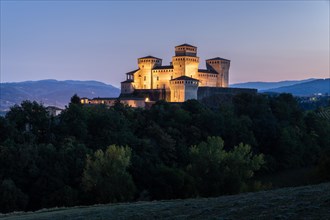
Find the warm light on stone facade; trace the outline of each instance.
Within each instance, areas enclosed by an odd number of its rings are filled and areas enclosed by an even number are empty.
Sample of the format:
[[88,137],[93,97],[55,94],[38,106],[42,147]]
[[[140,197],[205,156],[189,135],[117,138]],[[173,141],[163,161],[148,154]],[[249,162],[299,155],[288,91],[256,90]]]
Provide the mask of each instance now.
[[150,56],[143,57],[138,59],[138,65],[139,69],[126,73],[126,80],[121,83],[121,94],[124,95],[132,94],[136,90],[164,90],[164,93],[170,93],[170,99],[167,98],[168,101],[175,102],[183,102],[189,99],[197,99],[197,91],[198,87],[228,87],[230,60],[224,59],[219,57],[206,60],[206,65],[207,69],[198,69],[199,63],[199,57],[197,57],[197,47],[187,44],[183,44],[175,47],[175,56],[172,57],[172,61],[170,65],[162,66],[162,59],[156,57]]

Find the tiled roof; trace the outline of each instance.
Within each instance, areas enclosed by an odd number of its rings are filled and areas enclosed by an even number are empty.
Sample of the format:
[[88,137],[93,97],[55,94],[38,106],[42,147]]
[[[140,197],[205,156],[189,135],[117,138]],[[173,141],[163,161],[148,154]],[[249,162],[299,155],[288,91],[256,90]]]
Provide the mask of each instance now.
[[161,59],[153,56],[148,55],[150,56],[147,56],[139,58],[137,59],[146,59],[150,58],[155,59]]
[[157,66],[152,69],[173,69],[173,66],[172,65],[168,65],[166,66]]
[[129,83],[134,81],[131,79],[127,79],[127,80],[120,82],[123,83]]
[[172,81],[179,80],[188,80],[199,81],[199,80],[186,76],[182,76],[178,77],[174,79],[170,80]]
[[206,73],[217,74],[218,74],[216,71],[204,69],[198,69],[198,72]]
[[196,48],[196,47],[189,44],[185,44],[187,43],[183,44],[177,46],[175,47],[187,46]]
[[131,75],[138,71],[140,69],[137,69],[126,73],[126,75]]
[[208,59],[205,61],[212,60],[219,60],[230,61],[230,60],[218,57],[214,57],[216,58]]

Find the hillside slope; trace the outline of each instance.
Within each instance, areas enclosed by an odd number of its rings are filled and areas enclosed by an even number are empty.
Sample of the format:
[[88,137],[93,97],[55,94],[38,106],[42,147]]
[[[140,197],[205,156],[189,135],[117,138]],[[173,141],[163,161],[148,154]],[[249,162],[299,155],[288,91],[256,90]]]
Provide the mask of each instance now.
[[254,88],[260,90],[265,90],[282,87],[285,86],[290,86],[296,84],[312,81],[317,79],[313,78],[309,78],[311,79],[299,80],[290,80],[274,82],[253,82],[239,83],[230,85],[230,87],[237,88]]
[[39,81],[30,81],[14,83],[1,83],[0,86],[1,93],[0,100],[0,111],[8,111],[10,107],[16,104],[20,104],[24,100],[28,100],[42,102],[45,106],[51,105],[63,108],[69,103],[71,97],[76,93],[78,96],[91,98],[96,97],[118,97],[120,92],[118,88],[100,82],[94,81],[77,81],[69,80],[65,81],[49,80],[41,80]]
[[307,96],[319,93],[323,94],[327,93],[330,94],[330,78],[326,78],[328,79],[319,79],[307,82],[296,84],[290,86],[286,86],[267,90],[263,92],[287,93],[290,93],[296,96]]
[[27,220],[38,219],[133,219],[268,219],[330,219],[330,183],[323,183],[323,184],[292,188],[284,188],[275,190],[229,196],[225,196],[214,198],[208,198],[164,201],[142,202],[124,204],[104,205],[99,205],[82,207],[64,208],[46,209],[35,212],[23,213],[14,213],[6,215],[0,215],[0,219],[23,219]]

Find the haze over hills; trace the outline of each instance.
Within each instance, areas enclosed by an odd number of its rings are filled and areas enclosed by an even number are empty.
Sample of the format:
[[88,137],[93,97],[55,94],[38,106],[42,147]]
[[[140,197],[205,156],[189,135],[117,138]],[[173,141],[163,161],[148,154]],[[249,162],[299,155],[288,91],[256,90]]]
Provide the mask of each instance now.
[[[13,83],[1,83],[0,86],[1,91],[0,98],[0,111],[8,111],[10,107],[15,104],[19,104],[24,100],[28,100],[40,102],[47,106],[49,105],[64,108],[69,102],[72,95],[76,93],[78,96],[91,98],[98,97],[118,97],[121,90],[111,85],[96,81],[86,81],[68,80],[64,81],[50,80],[41,80],[39,81],[29,81]],[[230,87],[243,88],[257,88],[259,92],[280,93],[286,92],[298,96],[306,96],[320,93],[324,94],[326,93],[330,94],[330,79],[312,79],[274,82],[249,82],[230,85]]]
[[64,108],[69,102],[71,97],[76,93],[78,96],[91,98],[98,97],[117,97],[120,93],[119,89],[111,85],[96,81],[84,81],[68,80],[64,81],[50,80],[42,80],[38,81],[29,81],[13,83],[0,83],[1,94],[0,101],[1,111],[8,111],[10,107],[16,104],[20,104],[24,100],[28,100],[42,102],[46,106],[50,105],[59,107]]

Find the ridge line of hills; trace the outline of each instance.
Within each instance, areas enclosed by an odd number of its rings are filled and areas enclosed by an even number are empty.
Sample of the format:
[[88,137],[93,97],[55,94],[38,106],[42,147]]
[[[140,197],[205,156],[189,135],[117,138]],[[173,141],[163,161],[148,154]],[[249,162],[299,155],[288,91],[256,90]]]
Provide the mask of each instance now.
[[[90,80],[86,81],[72,80],[59,81],[54,79],[47,79],[45,80],[17,82],[8,82],[0,84],[0,112],[8,111],[10,107],[16,104],[20,104],[24,100],[28,100],[41,102],[46,106],[50,105],[64,108],[69,102],[72,95],[76,93],[80,97],[94,98],[95,97],[118,97],[120,93],[120,89],[108,84],[102,82]],[[309,78],[311,79],[299,80],[293,80],[274,82],[250,82],[234,84],[230,85],[230,87],[237,88],[256,88],[259,92],[266,93],[291,93],[296,96],[309,96],[317,94],[330,94],[330,78],[325,79],[321,79]]]

